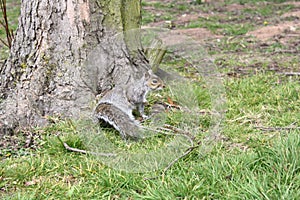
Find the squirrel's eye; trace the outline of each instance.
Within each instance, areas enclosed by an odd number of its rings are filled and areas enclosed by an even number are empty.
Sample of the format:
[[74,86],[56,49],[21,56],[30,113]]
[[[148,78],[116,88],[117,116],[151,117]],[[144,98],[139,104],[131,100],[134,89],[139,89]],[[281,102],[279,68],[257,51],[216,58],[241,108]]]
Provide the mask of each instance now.
[[154,79],[152,80],[152,84],[157,84],[158,82],[158,80]]

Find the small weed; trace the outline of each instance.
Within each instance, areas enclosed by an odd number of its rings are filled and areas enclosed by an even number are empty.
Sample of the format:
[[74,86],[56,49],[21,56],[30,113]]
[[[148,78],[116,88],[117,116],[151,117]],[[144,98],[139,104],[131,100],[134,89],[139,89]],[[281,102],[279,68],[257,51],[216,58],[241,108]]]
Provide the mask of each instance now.
[[[6,2],[6,13],[8,21],[9,29],[13,32],[16,30],[18,22],[18,17],[20,13],[20,1],[16,1],[8,0],[4,2]],[[1,61],[7,58],[9,54],[9,48],[5,45],[0,42],[0,64],[1,66]],[[0,38],[2,41],[6,41],[7,44],[7,38],[6,34],[5,27],[1,25],[0,26]],[[3,15],[2,10],[0,12],[1,20],[3,23],[4,26],[4,24]],[[13,35],[10,36],[13,37]]]

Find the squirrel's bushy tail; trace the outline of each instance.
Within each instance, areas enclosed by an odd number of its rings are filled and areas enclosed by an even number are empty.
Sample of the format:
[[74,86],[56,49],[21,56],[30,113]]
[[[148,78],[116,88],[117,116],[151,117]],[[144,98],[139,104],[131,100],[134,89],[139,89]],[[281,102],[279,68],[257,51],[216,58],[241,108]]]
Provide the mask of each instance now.
[[137,121],[130,116],[129,116],[120,109],[117,107],[109,103],[99,103],[95,110],[95,116],[99,119],[103,120],[113,126],[120,134],[123,139],[125,139],[129,138],[135,140],[140,139],[141,137],[140,132],[141,134],[141,129]]

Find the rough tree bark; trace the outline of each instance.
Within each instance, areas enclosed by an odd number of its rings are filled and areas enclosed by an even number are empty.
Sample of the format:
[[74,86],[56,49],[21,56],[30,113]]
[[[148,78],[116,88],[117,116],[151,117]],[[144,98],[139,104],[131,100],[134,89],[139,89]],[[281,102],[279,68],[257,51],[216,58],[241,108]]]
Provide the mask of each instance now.
[[47,116],[58,115],[64,117],[85,117],[91,113],[91,101],[99,94],[117,84],[124,84],[130,79],[139,77],[141,73],[149,68],[148,62],[141,52],[135,49],[140,49],[139,42],[131,42],[139,35],[124,34],[124,42],[114,43],[111,38],[115,33],[140,27],[140,0],[31,0],[22,2],[19,24],[9,58],[1,70],[1,76],[0,87],[3,101],[0,109],[0,127],[14,128],[18,126],[44,126],[47,122]]

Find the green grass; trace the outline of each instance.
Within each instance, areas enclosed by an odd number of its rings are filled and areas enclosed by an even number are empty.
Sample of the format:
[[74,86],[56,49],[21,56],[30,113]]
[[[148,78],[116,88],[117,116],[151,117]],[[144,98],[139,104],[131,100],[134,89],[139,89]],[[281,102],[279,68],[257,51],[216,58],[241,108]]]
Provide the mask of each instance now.
[[[239,79],[226,79],[225,85],[227,93],[227,105],[228,109],[222,130],[223,134],[231,139],[226,142],[218,142],[211,146],[212,150],[204,154],[202,147],[177,163],[169,170],[165,176],[152,180],[144,179],[158,175],[159,171],[140,173],[126,173],[107,166],[99,158],[66,151],[54,134],[58,132],[64,132],[61,138],[71,146],[84,149],[88,147],[76,132],[76,123],[68,121],[44,129],[40,148],[24,156],[8,157],[0,163],[1,194],[3,199],[129,199],[197,199],[201,198],[210,199],[295,199],[299,196],[300,180],[299,166],[300,136],[300,130],[274,131],[261,131],[254,126],[277,127],[284,127],[293,124],[299,124],[300,86],[296,81],[266,73]],[[113,143],[117,149],[131,153],[141,152],[148,149],[152,151],[159,146],[164,148],[165,142],[172,141],[172,136],[154,137],[146,142],[128,144],[124,143],[116,133],[107,132],[107,136]],[[195,96],[201,103],[202,107],[210,108],[209,104],[210,100],[204,89],[198,88]],[[172,123],[183,121],[181,114],[168,113]],[[175,95],[170,97],[180,102],[185,102]],[[200,122],[202,125],[209,124],[210,118]],[[208,129],[207,125],[201,128]]]
[[229,36],[234,36],[243,35],[245,34],[253,28],[251,24],[246,23],[242,24],[230,23],[224,23],[224,17],[220,17],[216,16],[216,17],[203,18],[199,18],[197,21],[193,21],[188,24],[185,28],[206,28],[212,32],[212,33]]
[[[249,143],[248,139],[252,137],[264,140],[266,135],[257,135],[261,132],[254,127],[266,126],[267,127],[282,127],[291,125],[293,123],[299,123],[300,116],[298,111],[300,104],[300,96],[299,94],[300,88],[296,81],[281,80],[281,77],[275,76],[271,74],[259,74],[259,75],[236,80],[232,80],[227,83],[227,88],[228,94],[227,98],[228,102],[227,122],[226,131],[232,138],[237,138],[237,140],[247,142]],[[270,134],[275,134],[271,132]]]
[[243,5],[246,4],[252,4],[264,2],[273,3],[281,3],[288,2],[288,0],[250,0],[252,1],[246,0],[226,0],[225,3],[227,4],[238,3]]
[[55,144],[56,137],[48,136],[43,148],[30,156],[15,158],[9,158],[1,163],[1,191],[6,193],[2,199],[108,199],[126,199],[130,198],[137,199],[163,199],[186,198],[190,199],[197,198],[230,199],[275,199],[279,198],[298,199],[300,186],[299,163],[300,137],[298,132],[291,131],[286,135],[282,134],[281,136],[247,152],[240,151],[238,148],[229,150],[227,145],[217,145],[212,152],[201,158],[196,151],[185,159],[178,162],[168,173],[165,177],[154,180],[144,180],[144,178],[152,176],[156,173],[140,174],[132,174],[113,170],[103,165],[93,157],[67,152],[60,146]]
[[276,15],[280,15],[279,16],[288,11],[289,11],[295,7],[292,5],[279,5],[273,4],[275,5],[263,5],[258,8],[253,9],[249,8],[245,8],[242,12],[243,15],[248,14],[250,14],[256,16],[264,17],[268,17]]
[[[218,16],[198,19],[189,24],[189,28],[203,27],[226,37],[220,39],[209,41],[211,45],[206,44],[209,55],[213,56],[223,78],[226,98],[226,112],[220,130],[225,139],[209,145],[205,143],[186,157],[180,160],[167,171],[166,175],[153,179],[145,179],[159,175],[162,170],[146,171],[160,165],[147,157],[149,152],[157,152],[164,164],[160,169],[167,165],[167,160],[183,149],[167,149],[176,136],[168,135],[157,135],[137,143],[132,142],[126,143],[119,137],[118,132],[111,129],[102,129],[105,140],[92,132],[95,124],[83,124],[73,121],[60,121],[46,128],[34,130],[38,138],[35,146],[36,150],[23,148],[17,149],[1,149],[2,156],[0,164],[0,199],[150,199],[282,199],[298,199],[300,195],[300,130],[295,128],[280,130],[273,127],[299,127],[300,90],[299,77],[287,77],[276,72],[299,70],[299,56],[289,53],[279,54],[275,51],[289,49],[294,45],[275,42],[261,47],[260,42],[244,35],[250,30],[262,25],[246,17],[258,15],[269,21],[280,12],[292,11],[293,6],[265,5],[259,0],[250,1],[232,0],[224,3],[250,4],[258,9],[243,9],[242,21],[237,20],[235,12],[226,13],[223,17]],[[169,70],[176,71],[179,75],[187,77],[189,81],[167,85],[166,89],[158,93],[152,93],[149,97],[150,106],[158,101],[168,102],[169,98],[189,111],[171,109],[165,116],[166,122],[197,135],[197,140],[202,140],[207,135],[213,118],[210,112],[213,106],[207,84],[199,74],[186,60],[167,54],[164,61]],[[172,19],[189,8],[210,11],[211,6],[177,4],[150,3],[143,1],[143,6],[148,6],[163,14],[158,16],[155,12],[143,11],[145,24],[159,20]],[[124,156],[109,160],[104,158],[67,151],[58,139],[57,133],[69,146],[82,149],[101,151],[106,148],[110,151],[116,151]],[[129,171],[135,167],[148,172],[132,173],[119,170],[122,166]],[[21,133],[18,137],[19,146],[24,146],[25,139]],[[237,69],[249,70],[244,74],[237,71]],[[240,76],[226,76],[230,73],[236,73]],[[270,130],[262,130],[258,127],[270,127]],[[271,14],[270,8],[277,11]],[[16,20],[17,14],[11,18]],[[280,2],[275,0],[267,2]]]
[[252,8],[246,8],[229,12],[225,12],[227,16],[221,15],[215,15],[208,17],[202,17],[195,21],[190,22],[185,28],[206,28],[213,33],[218,34],[229,36],[233,36],[244,35],[253,29],[255,25],[262,26],[265,21],[275,23],[278,17],[279,16],[293,9],[295,7],[292,5],[269,5],[259,4]]

